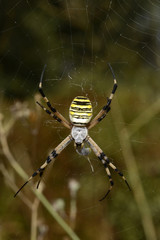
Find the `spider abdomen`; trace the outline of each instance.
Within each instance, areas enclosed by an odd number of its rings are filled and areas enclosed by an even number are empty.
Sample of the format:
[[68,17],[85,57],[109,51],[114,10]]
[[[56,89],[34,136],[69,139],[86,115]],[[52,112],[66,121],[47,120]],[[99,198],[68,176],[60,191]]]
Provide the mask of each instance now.
[[90,101],[87,97],[81,96],[76,96],[78,97],[74,98],[70,106],[69,112],[69,116],[72,123],[77,126],[84,126],[88,123],[89,123],[92,117],[92,105]]

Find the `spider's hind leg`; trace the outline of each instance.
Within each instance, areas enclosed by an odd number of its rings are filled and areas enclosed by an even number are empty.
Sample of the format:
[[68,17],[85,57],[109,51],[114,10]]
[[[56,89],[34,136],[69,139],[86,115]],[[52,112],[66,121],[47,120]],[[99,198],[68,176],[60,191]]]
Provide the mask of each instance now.
[[131,189],[126,179],[123,174],[115,165],[111,163],[107,156],[102,152],[101,152],[99,157],[97,157],[101,160],[104,159],[106,163],[107,164],[116,172],[118,173],[120,177],[124,180],[126,184],[130,191]]
[[38,189],[41,179],[41,178],[47,165],[49,164],[52,159],[56,157],[57,156],[53,157],[52,155],[54,151],[53,151],[47,159],[45,163],[35,172],[33,173],[31,177],[28,178],[28,179],[20,188],[16,193],[14,196],[15,198],[19,192],[24,188],[27,183],[29,183],[32,179],[33,178],[39,174],[40,176],[40,180],[38,182],[37,187]]
[[45,171],[41,172],[39,176],[40,176],[40,178],[37,184],[37,190],[39,187],[40,183],[42,179],[42,176],[44,172]]
[[110,187],[106,194],[105,195],[101,200],[100,198],[100,201],[105,199],[106,197],[110,192],[112,188],[114,183],[113,182],[108,166],[110,166],[114,171],[118,173],[125,182],[127,186],[129,189],[130,191],[131,189],[127,181],[122,172],[121,172],[117,169],[115,165],[112,164],[108,158],[103,152],[101,148],[94,142],[92,138],[88,136],[86,140],[89,144],[95,154],[100,160],[104,166],[108,177],[110,182]]
[[68,146],[69,143],[73,140],[71,135],[69,135],[54,149],[40,168],[32,174],[32,175],[21,187],[16,193],[14,196],[15,198],[17,195],[25,186],[30,180],[39,174],[40,178],[39,182],[38,180],[37,188],[38,188],[43,174],[44,172],[44,171],[50,162],[54,160],[61,152],[64,148]]
[[102,162],[105,168],[108,178],[109,178],[110,186],[107,192],[104,196],[105,197],[103,197],[98,201],[101,201],[105,199],[112,189],[112,188],[114,184],[113,180],[112,179],[111,174],[108,167],[106,163]]

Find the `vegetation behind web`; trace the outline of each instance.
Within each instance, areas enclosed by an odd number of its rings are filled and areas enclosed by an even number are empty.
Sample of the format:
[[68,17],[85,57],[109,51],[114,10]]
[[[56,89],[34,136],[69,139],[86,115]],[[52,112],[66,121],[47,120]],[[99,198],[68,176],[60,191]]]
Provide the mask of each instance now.
[[[160,232],[159,223],[159,205],[160,199],[158,190],[160,166],[159,159],[159,133],[158,129],[160,107],[158,72],[159,60],[157,40],[153,31],[158,28],[158,22],[150,18],[150,25],[147,21],[147,11],[143,10],[149,8],[145,0],[141,2],[142,9],[133,0],[128,4],[122,3],[119,8],[119,3],[108,1],[93,2],[55,1],[46,4],[42,1],[24,1],[11,7],[8,2],[1,1],[1,22],[0,51],[1,57],[0,86],[1,90],[0,127],[0,151],[1,155],[0,168],[1,172],[0,219],[1,228],[0,235],[2,239],[95,239],[121,239],[125,240],[144,239],[156,239]],[[108,189],[109,183],[103,166],[92,152],[89,157],[92,165],[83,157],[77,154],[72,143],[57,158],[55,164],[48,167],[38,192],[36,187],[37,178],[22,190],[17,199],[13,198],[15,192],[36,169],[44,162],[48,155],[67,135],[69,131],[53,120],[35,104],[35,100],[42,101],[38,92],[39,78],[44,65],[47,64],[43,85],[43,89],[53,105],[68,119],[68,112],[70,104],[75,96],[82,95],[89,97],[93,105],[94,117],[105,104],[113,85],[113,79],[106,62],[111,63],[117,79],[118,87],[116,94],[112,102],[111,110],[105,119],[89,132],[91,136],[111,160],[124,174],[131,186],[133,192],[129,192],[121,178],[111,170],[112,177],[115,183],[113,189],[107,198],[103,202],[98,201]],[[151,12],[153,17],[156,9],[152,5]],[[135,13],[145,16],[142,21]],[[136,25],[136,20],[142,25],[143,29]],[[119,15],[123,16],[122,20]]]

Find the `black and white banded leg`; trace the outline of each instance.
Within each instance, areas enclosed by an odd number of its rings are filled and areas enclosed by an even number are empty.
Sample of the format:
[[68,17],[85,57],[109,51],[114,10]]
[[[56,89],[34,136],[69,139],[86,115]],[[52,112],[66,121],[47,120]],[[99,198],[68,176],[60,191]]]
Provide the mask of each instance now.
[[32,175],[22,186],[16,193],[14,196],[15,198],[17,195],[22,189],[31,179],[39,174],[40,178],[39,183],[38,181],[37,188],[38,188],[41,178],[44,172],[44,171],[50,162],[54,160],[61,152],[64,148],[68,146],[71,141],[73,140],[71,135],[68,136],[55,148],[47,158],[47,159],[41,167],[36,171],[32,174]]
[[50,111],[37,101],[36,103],[48,114],[56,120],[61,123],[67,128],[72,128],[68,126],[69,125],[65,123],[67,122],[65,122],[60,118],[55,115],[55,114]]
[[[53,113],[53,114],[55,117],[55,119],[59,122],[60,122],[66,127],[70,129],[71,129],[71,125],[57,110],[53,107],[52,106],[50,102],[46,96],[45,95],[42,89],[42,82],[44,74],[46,67],[46,65],[45,65],[42,72],[39,85],[39,91],[40,93],[47,105]],[[46,111],[48,109],[46,109],[38,102],[36,103],[39,104],[47,113],[50,113]]]
[[110,187],[104,197],[101,199],[99,200],[101,201],[105,199],[111,190],[113,186],[114,183],[113,182],[108,166],[112,168],[114,171],[118,173],[125,182],[129,189],[130,191],[131,189],[127,181],[122,172],[119,171],[115,165],[111,163],[107,156],[103,153],[102,149],[96,144],[92,138],[88,136],[86,140],[95,154],[100,160],[105,168],[107,174],[110,182]]
[[88,129],[91,129],[93,127],[98,123],[105,118],[105,117],[110,110],[111,109],[110,107],[112,100],[117,88],[117,82],[115,76],[115,75],[112,68],[110,64],[108,64],[110,69],[111,70],[114,81],[114,83],[112,91],[109,97],[108,99],[107,97],[107,103],[101,110],[97,115],[90,123],[88,127]]

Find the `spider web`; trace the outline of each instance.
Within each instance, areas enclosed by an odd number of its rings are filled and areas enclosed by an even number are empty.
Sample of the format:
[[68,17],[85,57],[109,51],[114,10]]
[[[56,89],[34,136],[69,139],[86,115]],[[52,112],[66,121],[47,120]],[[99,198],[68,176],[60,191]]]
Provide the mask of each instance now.
[[[137,1],[113,0],[98,1],[83,0],[71,1],[67,0],[63,1],[42,1],[16,0],[9,3],[5,1],[0,1],[1,15],[1,56],[0,60],[1,66],[1,97],[7,97],[8,105],[19,99],[26,100],[29,96],[33,98],[38,90],[39,78],[43,67],[47,62],[47,68],[43,84],[46,94],[57,109],[67,118],[69,105],[73,98],[78,95],[87,96],[91,99],[95,115],[105,103],[113,84],[113,78],[106,63],[110,62],[114,70],[119,86],[117,96],[122,97],[119,101],[124,104],[125,99],[121,94],[128,92],[128,96],[136,94],[137,100],[133,101],[134,96],[126,98],[135,110],[138,104],[138,112],[128,112],[128,102],[123,110],[126,114],[126,124],[131,122],[147,105],[148,97],[152,103],[158,95],[159,84],[158,79],[160,60],[160,53],[159,49],[160,43],[160,4],[158,0]],[[126,220],[129,215],[125,214],[124,218],[118,226],[115,220],[120,218],[125,210],[124,206],[119,209],[120,204],[124,204],[124,199],[121,195],[124,190],[124,195],[129,193],[123,189],[116,194],[116,189],[108,200],[107,205],[111,204],[111,210],[97,203],[98,195],[107,189],[106,173],[94,155],[90,157],[95,172],[84,157],[78,155],[70,145],[67,156],[72,155],[68,161],[63,162],[64,152],[51,170],[50,175],[54,167],[54,184],[59,180],[61,186],[66,182],[61,191],[66,191],[68,178],[77,178],[83,188],[82,197],[87,200],[87,195],[92,195],[91,201],[81,204],[78,209],[81,220],[85,218],[89,221],[94,216],[105,209],[105,214],[98,217],[106,222],[101,224],[101,232],[107,225],[108,238],[104,230],[101,239],[124,239],[125,233],[128,237],[138,228],[135,238],[144,239],[140,223],[136,224]],[[119,158],[115,165],[123,170],[125,176],[127,171],[123,161],[122,151],[117,138],[117,134],[113,129],[112,117],[110,115],[89,133],[94,139],[109,156],[111,160]],[[43,159],[47,156],[47,151],[52,150],[68,133],[60,124],[46,117],[43,122],[45,141],[49,138],[49,143],[44,145]],[[136,135],[132,140],[134,147],[140,149],[142,145],[149,145],[146,139]],[[119,187],[123,184],[113,172],[113,178],[118,181]],[[33,168],[39,166],[39,159],[36,159]],[[6,114],[10,108],[1,106]],[[117,118],[116,123],[121,128],[122,123]],[[151,144],[157,144],[159,140],[155,139]],[[21,141],[23,137],[18,137],[17,142]],[[48,185],[48,176],[44,180]],[[133,208],[137,211],[136,207],[133,203]],[[51,132],[45,135],[45,131]],[[120,203],[116,205],[116,199]],[[115,226],[116,231],[111,230]],[[23,122],[25,128],[27,123]],[[59,191],[56,196],[62,193]],[[21,159],[25,158],[21,154]],[[52,198],[56,198],[53,193]]]

